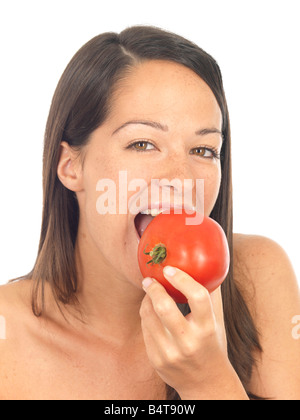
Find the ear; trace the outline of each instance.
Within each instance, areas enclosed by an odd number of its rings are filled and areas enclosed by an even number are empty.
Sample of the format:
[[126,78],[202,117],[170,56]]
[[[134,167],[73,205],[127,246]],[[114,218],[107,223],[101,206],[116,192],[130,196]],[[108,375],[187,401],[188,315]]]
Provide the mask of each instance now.
[[82,169],[80,160],[78,157],[78,152],[76,153],[67,142],[63,141],[60,146],[61,148],[59,161],[57,169],[57,173],[58,177],[64,186],[70,190],[74,192],[79,192],[83,190]]

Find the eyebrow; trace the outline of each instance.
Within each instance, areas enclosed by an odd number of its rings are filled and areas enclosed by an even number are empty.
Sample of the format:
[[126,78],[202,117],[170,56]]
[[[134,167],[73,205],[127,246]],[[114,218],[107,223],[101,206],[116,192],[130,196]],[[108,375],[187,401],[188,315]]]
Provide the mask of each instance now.
[[[152,127],[152,128],[160,130],[166,132],[169,130],[168,126],[161,124],[161,123],[149,120],[132,120],[134,121],[129,121],[125,123],[118,128],[113,132],[113,136],[114,135],[124,128],[130,125],[143,125]],[[223,138],[223,134],[221,131],[216,128],[204,128],[195,132],[196,135],[202,136],[210,134],[220,134]]]
[[196,135],[202,135],[202,136],[210,134],[221,134],[219,135],[223,136],[223,133],[219,130],[215,128],[203,128],[205,129],[201,129],[195,132]]
[[159,122],[144,120],[132,120],[134,121],[129,121],[125,123],[118,128],[113,132],[113,136],[114,135],[122,129],[130,125],[144,125],[149,126],[153,128],[158,129],[162,131],[168,131],[168,127],[159,123]]

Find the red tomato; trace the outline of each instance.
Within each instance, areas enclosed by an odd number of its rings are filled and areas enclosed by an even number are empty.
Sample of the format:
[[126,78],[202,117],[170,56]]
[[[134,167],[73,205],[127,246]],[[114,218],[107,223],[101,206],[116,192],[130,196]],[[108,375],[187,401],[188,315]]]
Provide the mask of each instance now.
[[138,249],[138,259],[141,272],[144,277],[152,277],[162,284],[173,299],[178,303],[187,303],[186,297],[169,283],[165,278],[163,274],[163,268],[168,265],[176,267],[182,270],[188,274],[195,280],[207,288],[210,293],[219,287],[225,279],[229,270],[230,260],[230,256],[228,244],[225,233],[219,224],[209,217],[205,217],[202,223],[198,225],[186,225],[186,217],[192,218],[196,214],[186,213],[183,209],[182,214],[175,214],[173,208],[170,211],[162,213],[154,218],[148,226],[141,238]]

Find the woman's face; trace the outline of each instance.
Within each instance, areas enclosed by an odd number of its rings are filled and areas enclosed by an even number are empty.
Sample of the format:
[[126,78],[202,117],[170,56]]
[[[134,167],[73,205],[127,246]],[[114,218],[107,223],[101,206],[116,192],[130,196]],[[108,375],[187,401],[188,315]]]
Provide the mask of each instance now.
[[[77,194],[80,208],[80,220],[78,240],[83,242],[88,253],[94,256],[104,276],[129,282],[140,288],[142,279],[137,260],[138,236],[135,226],[135,213],[139,211],[138,206],[146,201],[137,201],[137,192],[148,199],[148,208],[154,203],[166,201],[163,195],[167,189],[170,194],[169,204],[179,204],[178,196],[171,180],[187,180],[192,190],[192,197],[186,205],[196,205],[196,179],[204,179],[204,215],[210,215],[218,196],[221,178],[220,160],[214,156],[214,151],[220,154],[222,145],[222,114],[214,95],[206,83],[188,68],[168,61],[147,61],[135,67],[119,85],[114,95],[110,114],[103,125],[94,132],[84,150],[84,162],[81,175],[82,179],[82,190]],[[166,180],[158,187],[159,197],[151,197],[151,186],[155,180]],[[100,214],[105,212],[105,208],[110,210],[107,214]]]

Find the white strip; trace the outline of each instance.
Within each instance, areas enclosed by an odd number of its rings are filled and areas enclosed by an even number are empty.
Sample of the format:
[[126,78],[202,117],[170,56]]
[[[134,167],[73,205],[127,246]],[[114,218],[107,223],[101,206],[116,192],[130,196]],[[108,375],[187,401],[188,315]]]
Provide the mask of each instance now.
[[4,316],[0,316],[0,340],[5,340],[6,338],[6,320]]

